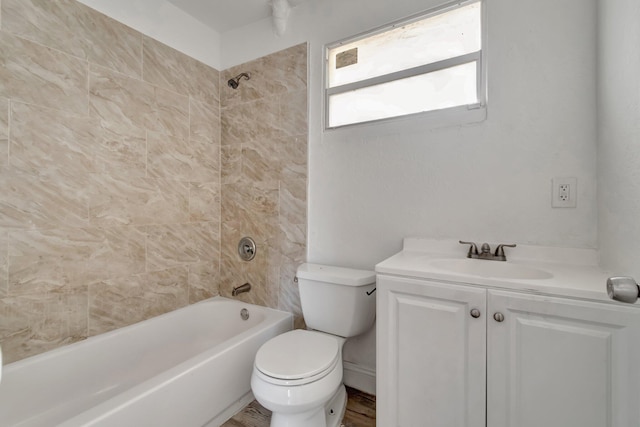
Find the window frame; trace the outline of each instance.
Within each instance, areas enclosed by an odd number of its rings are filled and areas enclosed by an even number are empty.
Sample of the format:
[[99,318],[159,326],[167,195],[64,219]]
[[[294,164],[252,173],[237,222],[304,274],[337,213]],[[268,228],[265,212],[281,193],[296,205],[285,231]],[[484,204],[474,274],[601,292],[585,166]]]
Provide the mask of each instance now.
[[[324,45],[324,59],[323,74],[324,108],[323,127],[325,131],[331,131],[358,126],[416,118],[429,117],[429,122],[434,126],[480,122],[486,118],[487,91],[486,42],[487,38],[486,19],[486,0],[459,0],[448,2],[430,9],[359,34]],[[410,68],[333,87],[329,87],[329,51],[334,48],[360,40],[409,24],[451,11],[474,3],[480,3],[481,7],[481,45],[478,51]],[[476,83],[477,103],[432,110],[335,126],[329,126],[330,110],[329,96],[425,74],[468,63],[473,61],[477,63]]]

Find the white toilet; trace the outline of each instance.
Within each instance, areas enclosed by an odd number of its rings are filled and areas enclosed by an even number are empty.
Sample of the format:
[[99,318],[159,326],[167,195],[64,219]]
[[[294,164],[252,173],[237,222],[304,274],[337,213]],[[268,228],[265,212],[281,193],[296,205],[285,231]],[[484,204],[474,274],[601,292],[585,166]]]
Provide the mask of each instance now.
[[264,344],[256,354],[251,381],[251,388],[257,401],[272,412],[271,427],[334,427],[339,426],[345,411],[347,395],[342,380],[343,371],[342,360],[342,347],[347,338],[361,334],[372,327],[375,319],[375,272],[312,264],[303,264],[296,270],[303,314],[309,330],[294,330],[273,338]]

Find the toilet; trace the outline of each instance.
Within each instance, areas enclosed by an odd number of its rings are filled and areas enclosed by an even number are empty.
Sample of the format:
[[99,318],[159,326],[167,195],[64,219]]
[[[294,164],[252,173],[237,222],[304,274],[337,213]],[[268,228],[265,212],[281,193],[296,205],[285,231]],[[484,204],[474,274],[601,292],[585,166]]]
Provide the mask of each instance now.
[[272,411],[271,427],[338,427],[344,415],[347,397],[343,383],[342,347],[347,338],[361,334],[372,328],[375,318],[375,275],[373,271],[359,270],[315,264],[303,264],[296,270],[303,315],[309,330],[294,330],[275,337],[263,344],[256,354],[251,380],[251,387],[256,400],[263,406]]

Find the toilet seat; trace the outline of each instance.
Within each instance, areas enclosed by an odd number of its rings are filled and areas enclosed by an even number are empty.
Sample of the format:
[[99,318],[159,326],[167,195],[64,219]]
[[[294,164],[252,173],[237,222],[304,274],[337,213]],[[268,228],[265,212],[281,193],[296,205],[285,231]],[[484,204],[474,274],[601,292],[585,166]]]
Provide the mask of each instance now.
[[255,367],[258,375],[267,382],[278,385],[302,385],[321,379],[334,369],[341,360],[340,343],[335,337],[322,333],[304,330],[294,330],[278,336],[270,340],[259,349],[255,358]]

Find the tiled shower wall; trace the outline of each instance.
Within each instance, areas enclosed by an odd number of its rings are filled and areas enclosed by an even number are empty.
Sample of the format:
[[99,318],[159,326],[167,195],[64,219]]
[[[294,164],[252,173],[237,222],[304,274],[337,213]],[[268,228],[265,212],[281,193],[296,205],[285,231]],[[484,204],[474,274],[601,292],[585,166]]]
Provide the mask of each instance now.
[[177,52],[72,0],[1,0],[0,45],[1,149],[0,179],[0,343],[9,362],[166,312],[218,294],[220,247],[220,165],[219,72]]
[[[288,158],[282,162],[269,152],[267,169],[277,168],[278,187],[264,177],[250,185],[244,176],[232,177],[237,173],[245,173],[252,160],[267,160],[242,149],[237,160],[248,158],[238,170],[220,171],[220,127],[219,72],[102,15],[73,0],[0,0],[0,340],[7,363],[166,312],[218,294],[220,283],[221,211],[221,174],[226,180],[226,216],[232,222],[225,229],[254,235],[260,243],[259,258],[264,253],[278,254],[266,260],[258,258],[250,269],[258,304],[298,308],[294,291],[288,285],[280,293],[278,277],[291,277],[292,262],[303,259],[305,235],[299,203],[306,199],[306,158],[299,161],[296,151],[306,148],[306,139],[291,138],[284,130],[278,136],[286,147],[277,148]],[[248,111],[249,123],[271,122],[274,106],[289,102],[286,92],[269,86],[271,105],[265,110]],[[264,221],[279,231],[266,234],[237,228],[245,219],[243,212],[257,208],[266,214]],[[245,265],[225,261],[240,269],[225,275],[224,294],[245,277]],[[279,227],[279,217],[292,217],[291,227]],[[272,55],[288,67],[291,57]],[[306,50],[299,47],[294,51],[305,57],[299,61],[306,65]],[[304,90],[291,98],[301,109],[301,96]],[[275,115],[287,123],[285,107]],[[269,70],[279,66],[264,58]],[[234,119],[244,131],[248,123]]]
[[[307,44],[301,44],[282,51],[229,69],[221,73],[221,111],[222,215],[221,292],[228,295],[232,288],[247,282],[253,286],[252,291],[239,297],[245,301],[294,312],[297,326],[303,326],[297,286],[294,282],[296,267],[306,258],[307,195]],[[254,261],[244,262],[237,255],[237,244],[243,236],[252,237],[258,246]],[[241,79],[239,89],[233,90],[226,86],[227,80],[243,72],[251,74],[250,80]]]

